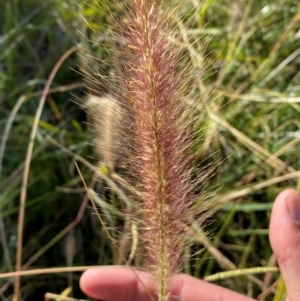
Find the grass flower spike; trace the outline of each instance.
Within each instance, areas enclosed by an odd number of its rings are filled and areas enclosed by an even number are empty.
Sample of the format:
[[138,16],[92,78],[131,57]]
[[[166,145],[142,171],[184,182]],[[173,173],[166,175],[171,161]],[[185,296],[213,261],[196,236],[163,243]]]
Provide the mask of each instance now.
[[184,225],[188,223],[190,209],[194,198],[192,177],[193,173],[188,154],[191,148],[191,137],[190,124],[187,120],[185,97],[188,93],[187,88],[186,70],[182,65],[182,52],[168,41],[171,33],[168,14],[159,1],[143,0],[132,0],[126,21],[126,26],[122,25],[122,31],[120,36],[126,46],[124,58],[121,63],[123,72],[119,76],[124,87],[122,91],[121,104],[132,120],[130,127],[133,145],[130,157],[131,167],[139,193],[138,203],[140,223],[140,239],[145,249],[144,261],[156,280],[158,297],[160,301],[167,301],[171,295],[168,289],[171,276],[179,270],[180,262],[185,240]]

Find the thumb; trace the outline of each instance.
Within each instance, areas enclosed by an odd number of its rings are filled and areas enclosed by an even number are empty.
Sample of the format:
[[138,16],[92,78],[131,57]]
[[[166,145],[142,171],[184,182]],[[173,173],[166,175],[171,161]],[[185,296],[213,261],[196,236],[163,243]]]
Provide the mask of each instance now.
[[289,301],[295,301],[299,300],[300,292],[300,198],[298,193],[292,189],[287,189],[279,194],[275,201],[271,215],[270,230],[270,240],[273,251],[276,255],[286,288]]

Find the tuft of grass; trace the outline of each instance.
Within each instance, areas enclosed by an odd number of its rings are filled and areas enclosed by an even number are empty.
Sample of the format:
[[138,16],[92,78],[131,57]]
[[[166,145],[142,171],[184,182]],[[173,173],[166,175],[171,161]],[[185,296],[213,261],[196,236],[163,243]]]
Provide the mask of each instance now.
[[[224,271],[275,265],[266,233],[269,221],[270,207],[277,193],[286,187],[296,186],[299,167],[299,77],[299,24],[300,8],[297,0],[279,1],[203,1],[200,7],[193,0],[180,2],[181,23],[190,42],[180,43],[186,53],[191,53],[192,72],[198,74],[203,65],[211,66],[195,79],[202,94],[218,104],[205,103],[209,118],[198,123],[199,133],[204,133],[201,138],[206,148],[198,153],[199,162],[221,162],[208,188],[211,192],[217,189],[217,195],[212,197],[220,209],[216,212],[214,222],[208,228],[208,238],[198,229],[189,236],[193,246],[185,250],[185,256],[191,258],[183,268],[198,278]],[[76,225],[78,251],[73,259],[73,266],[100,265],[122,262],[122,257],[129,258],[131,246],[130,224],[122,219],[122,211],[126,206],[126,184],[115,174],[107,175],[96,171],[97,159],[92,147],[93,134],[84,121],[88,120],[85,112],[70,99],[84,98],[84,84],[81,74],[74,72],[83,64],[80,56],[72,55],[58,71],[46,100],[37,131],[29,172],[22,252],[22,265],[28,268],[46,268],[67,266],[67,261],[62,250],[64,235]],[[0,197],[1,219],[1,273],[13,271],[15,264],[19,202],[26,151],[39,99],[51,71],[61,55],[79,42],[95,52],[95,46],[87,41],[112,43],[109,29],[113,26],[110,12],[100,9],[96,1],[74,5],[72,1],[55,0],[43,3],[35,0],[15,0],[0,3],[0,95],[0,122],[1,144],[5,141],[5,150],[1,164]],[[217,280],[218,284],[256,298],[261,295],[260,300],[273,300],[275,291],[272,285],[278,278],[277,273],[267,276],[261,275],[247,275]],[[42,299],[46,292],[61,294],[69,284],[67,274],[40,274],[21,277],[21,293],[24,300]],[[98,195],[99,209],[113,238],[122,235],[122,255],[107,237],[91,209],[84,207],[86,195],[74,164],[78,160],[80,169],[91,190]],[[1,278],[1,294],[3,300],[10,300],[13,292],[12,278]],[[73,295],[77,298],[84,298],[78,288],[79,273],[73,272]],[[110,74],[111,70],[108,65],[99,63],[94,73]],[[108,53],[103,49],[96,54],[105,61]],[[11,120],[7,141],[3,140],[5,128]],[[91,20],[90,26],[98,32],[90,30],[80,15]],[[132,257],[134,264],[139,265],[137,258]],[[121,162],[115,168],[123,169]],[[199,98],[199,111],[203,109]],[[201,252],[203,244],[207,250]]]

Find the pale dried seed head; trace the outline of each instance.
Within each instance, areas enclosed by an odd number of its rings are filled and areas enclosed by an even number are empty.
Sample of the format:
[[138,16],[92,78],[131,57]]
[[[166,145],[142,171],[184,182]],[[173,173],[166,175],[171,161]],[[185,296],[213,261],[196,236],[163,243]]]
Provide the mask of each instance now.
[[93,121],[94,128],[95,134],[95,143],[96,151],[99,156],[99,158],[111,171],[115,170],[116,161],[120,160],[124,154],[121,149],[121,144],[122,145],[120,132],[121,128],[121,109],[119,105],[116,100],[109,96],[105,96],[101,97],[93,95],[88,95],[85,105]]

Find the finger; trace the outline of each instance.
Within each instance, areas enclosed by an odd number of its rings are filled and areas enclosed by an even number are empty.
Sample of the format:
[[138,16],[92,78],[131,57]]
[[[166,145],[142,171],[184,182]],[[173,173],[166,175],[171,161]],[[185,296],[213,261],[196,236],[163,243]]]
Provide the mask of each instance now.
[[[83,273],[80,282],[81,289],[88,295],[97,299],[113,301],[133,301],[137,300],[142,301],[150,301],[154,299],[154,283],[152,278],[147,273],[135,271],[135,274],[131,269],[125,268],[115,267],[113,268],[107,268],[91,269]],[[206,301],[255,301],[252,299],[241,295],[226,289],[186,275],[181,274],[174,277],[171,283],[171,300],[184,301],[193,301],[197,300]]]
[[85,294],[97,299],[113,301],[147,300],[151,300],[150,296],[154,296],[153,283],[152,279],[148,274],[140,272],[134,272],[128,268],[124,267],[117,267],[107,267],[96,269],[89,269],[83,273],[80,279],[80,287]]
[[275,201],[272,212],[270,226],[270,240],[272,248],[277,258],[282,275],[286,286],[288,298],[289,301],[298,301],[300,294],[300,198],[297,192],[292,189],[288,189],[279,194]]

